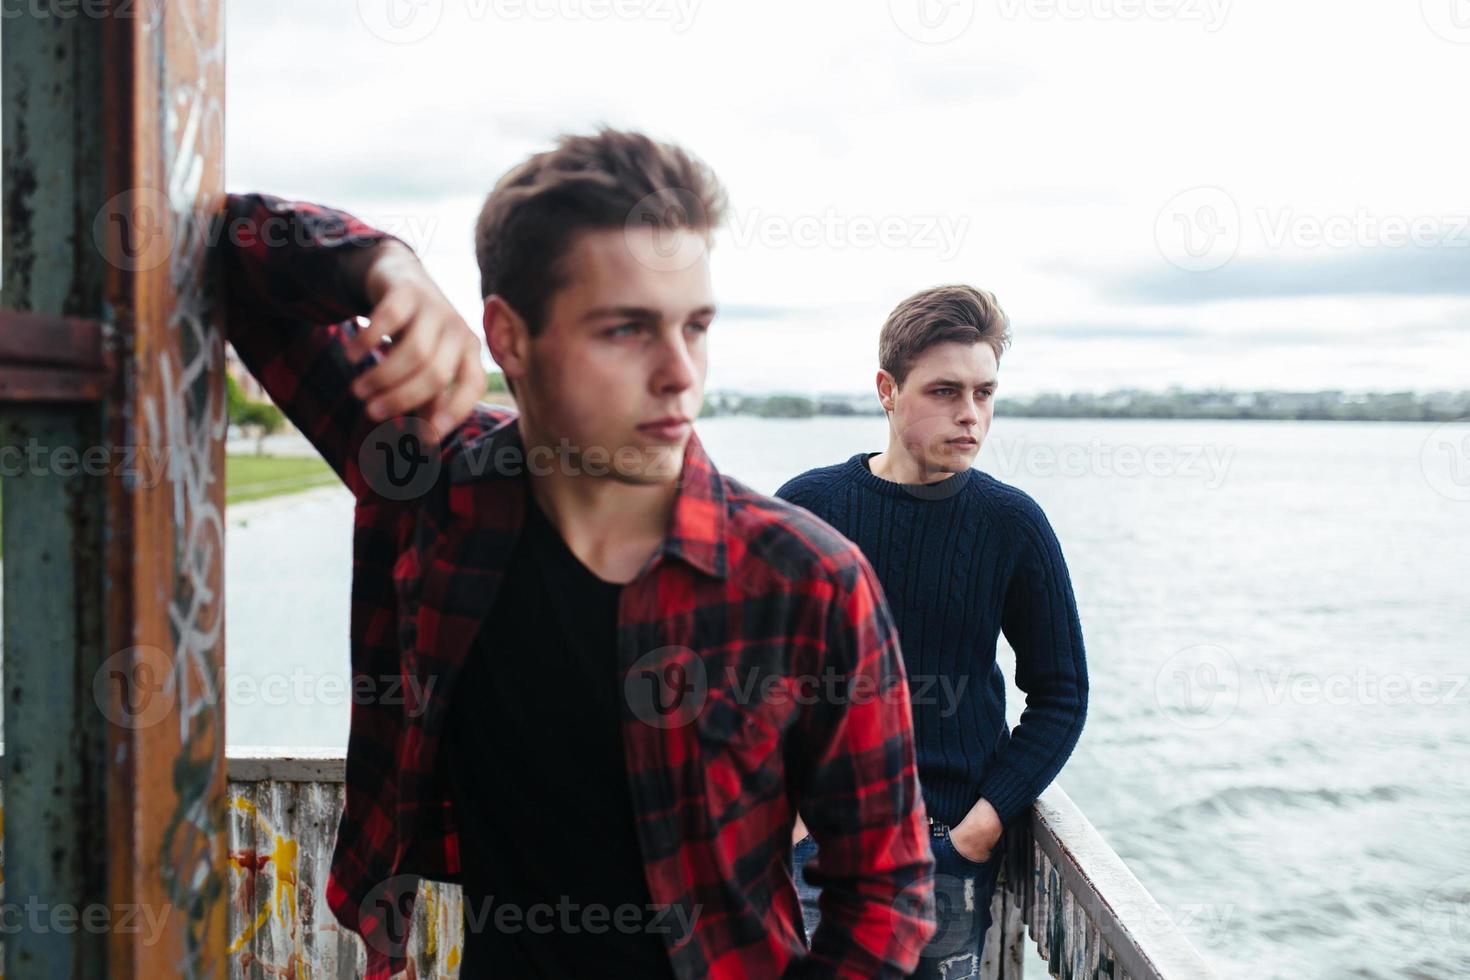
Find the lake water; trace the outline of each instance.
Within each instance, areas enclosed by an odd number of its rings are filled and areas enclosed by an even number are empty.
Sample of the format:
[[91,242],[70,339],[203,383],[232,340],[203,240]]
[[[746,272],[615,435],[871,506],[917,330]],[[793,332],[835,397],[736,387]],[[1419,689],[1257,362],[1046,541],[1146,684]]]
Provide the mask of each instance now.
[[[1069,562],[1087,643],[1093,691],[1087,731],[1059,782],[1223,975],[1269,977],[1470,977],[1470,486],[1440,458],[1465,432],[1411,424],[1000,419],[981,453],[979,467],[1032,493],[1051,518]],[[346,745],[351,502],[343,490],[230,509],[227,557],[227,653],[232,682],[227,734],[232,744]],[[699,422],[701,436],[719,468],[768,493],[795,472],[885,445],[883,418],[774,419],[716,418]]]

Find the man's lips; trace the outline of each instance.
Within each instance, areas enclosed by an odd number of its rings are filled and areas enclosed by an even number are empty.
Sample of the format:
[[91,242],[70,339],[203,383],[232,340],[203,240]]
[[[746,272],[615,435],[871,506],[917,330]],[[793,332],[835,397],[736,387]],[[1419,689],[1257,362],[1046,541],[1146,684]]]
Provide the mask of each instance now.
[[689,430],[690,420],[686,418],[670,416],[641,424],[636,427],[639,431],[659,438],[679,438]]
[[950,444],[961,446],[978,446],[978,440],[974,437],[958,437],[947,440]]

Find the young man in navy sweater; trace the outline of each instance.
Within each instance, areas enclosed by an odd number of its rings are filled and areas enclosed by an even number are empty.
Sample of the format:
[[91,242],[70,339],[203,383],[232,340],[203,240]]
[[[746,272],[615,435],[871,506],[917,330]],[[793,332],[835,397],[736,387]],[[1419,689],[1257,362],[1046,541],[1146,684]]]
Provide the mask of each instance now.
[[[991,424],[1000,355],[1010,341],[1008,320],[993,295],[965,285],[928,289],[901,302],[880,331],[877,393],[890,422],[887,448],[797,475],[776,494],[813,512],[859,546],[877,573],[894,617],[910,685],[920,778],[936,865],[937,932],[923,951],[916,977],[977,978],[1006,826],[1021,816],[1061,769],[1078,740],[1086,712],[1088,685],[1081,628],[1062,551],[1042,509],[1026,493],[971,467]],[[795,857],[807,931],[814,931],[825,873],[817,846],[798,821]],[[1005,680],[996,659],[996,640],[1002,632],[1016,653],[1016,684],[1026,695],[1026,707],[1014,731],[1005,720]]]

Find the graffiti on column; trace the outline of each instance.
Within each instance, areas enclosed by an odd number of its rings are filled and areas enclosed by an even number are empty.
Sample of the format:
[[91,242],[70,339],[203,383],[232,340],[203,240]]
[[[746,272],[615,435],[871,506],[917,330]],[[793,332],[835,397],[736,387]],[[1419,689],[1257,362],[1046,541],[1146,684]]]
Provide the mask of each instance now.
[[167,902],[181,916],[182,946],[177,977],[216,977],[224,971],[207,933],[225,897],[224,866],[225,812],[210,791],[223,780],[224,717],[221,709],[223,521],[219,505],[223,475],[214,462],[228,423],[225,393],[219,378],[224,362],[224,340],[214,320],[207,246],[223,144],[223,40],[216,0],[188,0],[154,6],[143,35],[158,67],[164,194],[172,233],[167,268],[173,303],[165,342],[159,345],[157,368],[160,383],[142,404],[147,445],[166,448],[175,533],[173,589],[168,605],[179,749],[173,764],[174,805],[166,820],[158,865]]

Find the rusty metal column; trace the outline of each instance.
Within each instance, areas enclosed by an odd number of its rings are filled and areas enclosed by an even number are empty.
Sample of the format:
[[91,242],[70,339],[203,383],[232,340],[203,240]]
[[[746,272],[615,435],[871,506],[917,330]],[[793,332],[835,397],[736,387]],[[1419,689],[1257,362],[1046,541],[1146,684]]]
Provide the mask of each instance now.
[[10,977],[225,977],[227,850],[223,702],[223,337],[213,318],[205,257],[211,217],[220,209],[223,180],[223,28],[219,0],[92,0],[9,9],[3,23],[4,296],[0,300],[0,444],[4,481],[4,967]]

